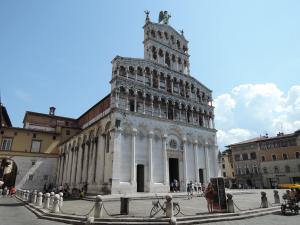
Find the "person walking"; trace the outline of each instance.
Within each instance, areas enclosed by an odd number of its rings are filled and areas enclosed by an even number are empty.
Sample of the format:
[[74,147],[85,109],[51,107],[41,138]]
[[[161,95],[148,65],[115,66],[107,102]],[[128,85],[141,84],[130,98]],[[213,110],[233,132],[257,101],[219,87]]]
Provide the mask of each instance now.
[[211,213],[213,212],[213,204],[214,190],[212,184],[213,183],[209,183],[206,189],[205,190],[204,195],[205,199],[206,197],[207,203],[208,212]]

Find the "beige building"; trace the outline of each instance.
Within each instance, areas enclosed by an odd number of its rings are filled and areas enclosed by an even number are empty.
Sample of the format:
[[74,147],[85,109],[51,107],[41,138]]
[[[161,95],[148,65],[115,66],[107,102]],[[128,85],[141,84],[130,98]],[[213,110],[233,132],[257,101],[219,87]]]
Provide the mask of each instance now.
[[238,187],[249,188],[262,188],[262,181],[261,170],[259,154],[259,146],[258,142],[261,138],[257,138],[248,140],[226,146],[232,151],[233,165],[235,172],[236,180]]
[[221,172],[221,176],[223,176],[225,180],[225,185],[229,188],[235,187],[236,183],[235,182],[235,173],[233,163],[232,154],[230,149],[228,149],[222,152],[219,153],[219,169]]
[[293,133],[287,134],[280,133],[275,137],[271,137],[260,141],[260,154],[261,164],[263,179],[263,183],[264,187],[273,188],[279,184],[296,183],[300,183],[300,130]]
[[[69,118],[55,116],[53,106],[50,110],[49,114],[44,114],[32,112],[26,112],[24,119],[24,128],[12,127],[8,114],[5,107],[1,106],[0,149],[0,160],[6,159],[14,167],[11,176],[11,185],[16,185],[17,188],[21,188],[32,189],[30,188],[42,189],[45,184],[55,183],[56,170],[55,171],[58,154],[58,149],[57,147],[60,142],[65,140],[70,136],[75,134],[78,129],[74,127],[74,120]],[[2,172],[5,170],[2,167]]]
[[246,187],[256,187],[275,188],[278,184],[293,183],[300,183],[300,130],[296,131],[296,132],[289,134],[278,133],[276,137],[270,137],[267,135],[227,146],[232,150],[234,169],[236,174],[237,184]]

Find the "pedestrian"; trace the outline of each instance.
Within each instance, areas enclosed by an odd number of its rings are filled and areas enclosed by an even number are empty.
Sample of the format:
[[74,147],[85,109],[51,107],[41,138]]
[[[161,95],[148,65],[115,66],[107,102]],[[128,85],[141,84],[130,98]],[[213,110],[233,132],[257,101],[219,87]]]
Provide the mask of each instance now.
[[187,189],[188,199],[192,199],[193,195],[193,188],[192,184],[193,186],[192,181],[190,181],[187,185]]
[[209,183],[205,191],[204,195],[205,199],[206,197],[207,203],[208,212],[211,213],[213,212],[213,204],[214,190],[212,184],[213,183]]
[[174,179],[174,182],[175,192],[179,191],[179,187],[177,179]]

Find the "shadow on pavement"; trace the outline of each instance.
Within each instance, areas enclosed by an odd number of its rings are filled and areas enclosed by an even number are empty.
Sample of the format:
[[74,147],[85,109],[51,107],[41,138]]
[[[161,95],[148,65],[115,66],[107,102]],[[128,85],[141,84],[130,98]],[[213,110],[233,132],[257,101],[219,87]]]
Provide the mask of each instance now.
[[0,208],[1,206],[10,207],[23,206],[26,204],[22,203],[3,203],[5,204],[1,203],[3,204],[0,203]]

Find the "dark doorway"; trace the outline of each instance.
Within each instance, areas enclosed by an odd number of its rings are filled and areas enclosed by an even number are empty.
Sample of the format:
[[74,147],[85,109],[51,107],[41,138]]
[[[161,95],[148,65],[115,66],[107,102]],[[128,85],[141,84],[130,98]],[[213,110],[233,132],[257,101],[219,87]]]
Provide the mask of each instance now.
[[137,167],[137,192],[144,192],[144,165],[140,164],[138,164]]
[[[15,186],[15,184],[17,173],[17,167],[15,162],[9,159],[3,158],[4,159],[0,159],[0,181],[1,179],[4,183],[2,188],[7,187],[9,188]],[[4,174],[6,170],[6,172],[11,171],[8,173]]]
[[[179,184],[179,165],[178,158],[169,158],[169,181],[170,183],[174,181],[174,179],[176,179],[178,184]],[[177,188],[179,188],[178,186]]]
[[199,180],[201,184],[205,182],[204,181],[203,169],[199,169]]

